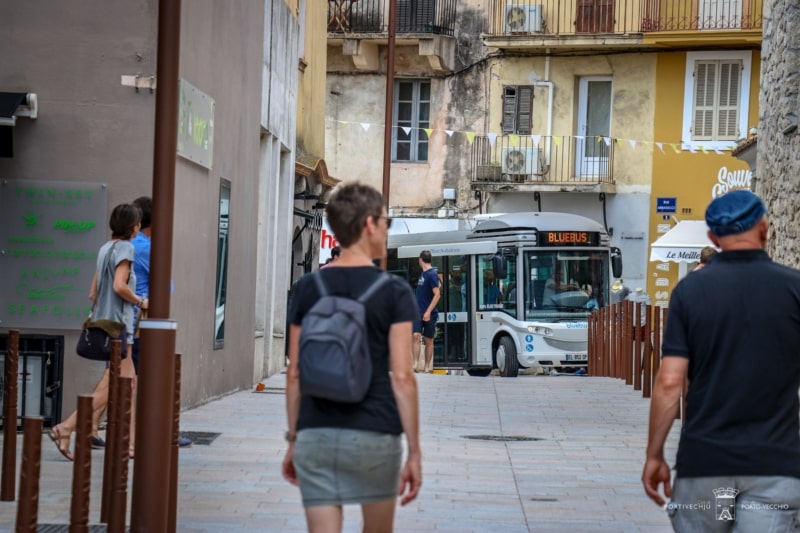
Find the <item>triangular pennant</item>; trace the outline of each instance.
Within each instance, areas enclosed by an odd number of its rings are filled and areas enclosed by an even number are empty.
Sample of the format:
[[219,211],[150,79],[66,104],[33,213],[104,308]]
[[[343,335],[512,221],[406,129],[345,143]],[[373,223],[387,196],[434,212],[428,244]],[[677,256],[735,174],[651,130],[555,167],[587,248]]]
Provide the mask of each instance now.
[[720,151],[720,150],[715,148],[714,151],[717,155],[725,155],[724,152]]
[[341,124],[347,125],[348,123],[348,121],[341,121],[340,120]]
[[670,146],[676,154],[680,154],[681,152],[678,145],[674,143],[670,143]]
[[370,124],[368,123],[362,123],[364,122],[360,123],[361,127],[363,128],[365,132],[369,130]]
[[453,130],[445,130],[445,132],[449,138],[450,137],[454,134]]
[[702,153],[707,155],[709,153],[704,145],[700,145],[700,150],[701,148]]
[[465,134],[469,143],[472,144],[476,134],[475,132],[465,132]]
[[424,130],[426,134],[429,139],[430,139],[433,129],[431,128],[423,128],[423,132]]
[[531,139],[532,139],[534,145],[538,146],[540,141],[541,137],[540,135],[531,135]]
[[513,134],[509,135],[509,141],[512,146],[519,146],[519,135],[518,135]]
[[489,133],[488,135],[489,145],[493,147],[495,143],[497,136],[497,134],[495,133]]
[[611,142],[611,138],[609,137],[602,137],[603,142],[605,142],[606,146],[609,146],[610,148]]
[[552,138],[557,147],[561,147],[563,141],[563,137],[561,136],[556,136]]
[[618,139],[614,139],[615,142],[618,146],[622,146],[623,142],[623,139],[617,138]]
[[656,142],[655,144],[659,149],[662,153],[663,154],[665,154],[663,147],[663,143],[659,142]]
[[634,140],[630,140],[628,141],[630,145],[634,150],[636,147],[636,141]]
[[690,145],[689,144],[688,148],[691,153],[695,154],[697,153],[697,149],[694,146]]
[[411,129],[411,127],[401,127],[401,128],[407,136],[408,134],[409,136]]

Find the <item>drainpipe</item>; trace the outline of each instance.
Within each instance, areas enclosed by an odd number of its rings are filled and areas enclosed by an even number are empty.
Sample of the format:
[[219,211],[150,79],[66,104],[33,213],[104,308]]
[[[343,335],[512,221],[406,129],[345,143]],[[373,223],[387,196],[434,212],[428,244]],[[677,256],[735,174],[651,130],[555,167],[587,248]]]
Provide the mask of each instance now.
[[546,132],[547,139],[546,162],[549,167],[551,160],[552,137],[553,125],[554,91],[554,85],[552,81],[550,81],[550,55],[549,57],[550,48],[546,49],[545,64],[545,72],[544,81],[533,82],[534,87],[546,87],[548,90],[547,127]]

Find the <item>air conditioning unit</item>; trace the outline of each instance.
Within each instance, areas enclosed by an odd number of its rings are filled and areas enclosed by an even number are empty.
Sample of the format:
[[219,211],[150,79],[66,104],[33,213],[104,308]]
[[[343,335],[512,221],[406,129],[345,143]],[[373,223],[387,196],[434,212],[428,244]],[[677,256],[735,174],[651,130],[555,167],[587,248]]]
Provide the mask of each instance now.
[[505,9],[505,28],[507,33],[538,33],[542,31],[543,23],[543,6],[538,4],[528,5],[507,5]]
[[504,148],[502,154],[502,160],[501,164],[503,174],[510,175],[531,175],[540,173],[539,152],[538,148]]

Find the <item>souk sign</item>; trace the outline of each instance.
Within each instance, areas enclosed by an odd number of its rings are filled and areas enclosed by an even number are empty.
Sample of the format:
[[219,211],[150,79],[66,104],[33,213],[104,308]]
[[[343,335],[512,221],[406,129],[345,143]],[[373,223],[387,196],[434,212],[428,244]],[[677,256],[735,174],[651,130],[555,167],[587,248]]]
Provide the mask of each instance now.
[[730,171],[724,166],[719,169],[717,176],[717,181],[712,187],[711,195],[712,199],[733,190],[740,189],[751,189],[752,173],[750,170],[736,170]]

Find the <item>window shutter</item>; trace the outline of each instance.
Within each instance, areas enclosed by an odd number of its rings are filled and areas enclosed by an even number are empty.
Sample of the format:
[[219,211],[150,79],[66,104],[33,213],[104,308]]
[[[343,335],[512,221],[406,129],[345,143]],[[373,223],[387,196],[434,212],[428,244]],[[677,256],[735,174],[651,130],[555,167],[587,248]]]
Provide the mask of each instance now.
[[533,87],[529,86],[518,87],[517,93],[517,112],[516,129],[515,133],[523,135],[530,135],[532,128]]
[[717,126],[717,140],[737,140],[741,135],[738,130],[739,114],[739,98],[741,83],[741,75],[742,67],[741,62],[719,62],[720,73]]
[[695,65],[693,124],[692,135],[692,140],[713,140],[714,130],[714,117],[716,94],[716,62],[702,62],[698,61]]
[[398,32],[407,33],[411,31],[411,0],[397,0],[396,7],[396,31]]
[[503,111],[502,134],[513,134],[516,130],[517,104],[517,86],[505,87],[503,95]]

